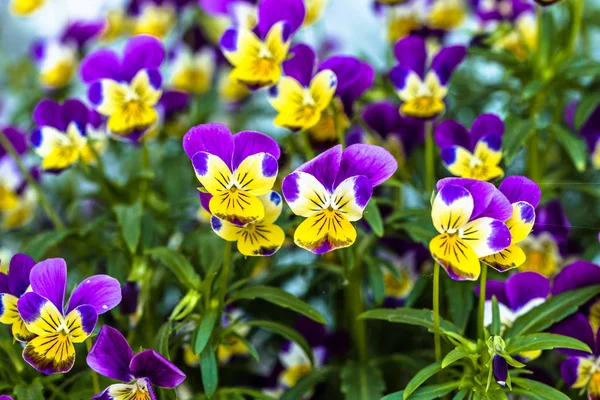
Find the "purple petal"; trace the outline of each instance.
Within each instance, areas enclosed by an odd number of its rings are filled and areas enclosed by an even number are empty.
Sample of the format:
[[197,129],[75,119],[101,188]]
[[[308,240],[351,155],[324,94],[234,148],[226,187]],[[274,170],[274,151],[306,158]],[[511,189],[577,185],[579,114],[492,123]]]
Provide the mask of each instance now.
[[318,69],[319,72],[326,69],[333,71],[336,75],[337,79],[336,95],[339,96],[350,92],[357,83],[360,78],[361,68],[361,61],[355,57],[349,56],[334,56],[320,63]]
[[[123,397],[114,397],[109,394],[114,385],[110,385],[110,386],[100,393],[90,399],[93,400],[119,400]],[[154,390],[151,383],[148,379],[143,379],[147,392],[147,396],[142,398],[145,400],[157,400]],[[137,385],[137,381],[133,383],[126,385]],[[115,388],[117,391],[123,387],[121,386],[117,387],[119,388]],[[134,387],[129,386],[132,388]]]
[[563,268],[554,279],[552,290],[552,294],[556,295],[567,291],[600,284],[600,266],[588,261],[579,260]]
[[397,162],[393,156],[386,150],[379,146],[367,144],[356,144],[346,148],[343,152],[340,166],[334,186],[336,186],[344,180],[352,176],[363,175],[370,179],[372,186],[376,186],[384,182],[394,174],[398,166]]
[[427,60],[427,54],[426,43],[424,39],[417,36],[411,35],[398,41],[394,47],[394,54],[400,66],[416,72],[421,77],[423,77],[425,73],[425,67]]
[[106,49],[101,49],[87,55],[82,61],[80,69],[80,72],[82,79],[86,84],[101,79],[111,79],[119,82],[122,79],[120,59],[114,51]]
[[[552,326],[549,330],[553,333],[568,336],[579,340],[588,345],[591,349],[595,349],[595,342],[593,329],[589,321],[583,313],[577,312]],[[567,356],[577,356],[586,357],[590,355],[584,351],[559,348],[558,351]]]
[[136,74],[141,70],[146,69],[158,69],[164,60],[165,52],[162,44],[158,39],[153,36],[147,35],[138,35],[130,39],[127,43],[124,50],[123,59],[121,66],[124,80],[131,81]]
[[123,335],[117,330],[105,324],[101,329],[99,334],[86,359],[88,366],[94,371],[109,378],[125,382],[130,382],[132,373],[130,371],[129,366],[133,356],[132,350]]
[[362,116],[367,125],[381,136],[385,137],[396,129],[397,121],[400,118],[397,106],[390,102],[381,102],[379,103],[373,103],[367,106],[364,111]]
[[259,5],[258,10],[258,30],[262,38],[265,38],[272,26],[281,21],[285,21],[289,24],[290,34],[292,34],[299,29],[303,22],[305,17],[306,11],[303,0],[262,0]]
[[[508,299],[506,295],[506,282],[502,281],[494,280],[490,280],[486,282],[486,300],[491,300],[494,295],[497,298],[498,302],[508,306],[509,304]],[[479,284],[475,289],[476,296],[479,296],[480,290]]]
[[48,99],[44,99],[37,104],[33,112],[33,120],[39,127],[44,126],[48,126],[53,127],[61,131],[66,131],[66,126],[62,119],[62,113],[61,106],[56,102],[52,100]]
[[542,232],[549,232],[558,243],[563,243],[567,238],[569,234],[571,225],[569,221],[562,205],[559,200],[552,200],[537,209],[536,214],[536,221],[533,229],[533,233],[538,234]]
[[119,308],[121,315],[128,315],[135,314],[138,309],[140,289],[140,285],[135,281],[128,281],[122,286],[121,291],[122,300]]
[[344,106],[344,111],[349,116],[353,116],[353,105],[373,84],[375,76],[375,71],[367,62],[360,62],[359,68],[357,76],[350,88],[343,92],[338,89],[336,92],[340,97]]
[[506,360],[502,357],[494,354],[492,362],[492,366],[494,378],[498,384],[502,386],[506,386],[506,382],[508,378],[508,364]]
[[76,99],[67,99],[61,106],[61,117],[63,125],[66,129],[71,121],[75,121],[79,123],[83,126],[87,125],[89,118],[89,109],[80,101]]
[[511,176],[504,179],[501,183],[498,189],[506,196],[510,203],[515,203],[520,201],[524,201],[532,205],[534,208],[538,206],[541,196],[541,192],[539,186],[535,182],[528,178],[523,176]]
[[81,305],[90,305],[94,307],[99,315],[107,312],[120,303],[122,297],[120,284],[117,280],[107,275],[96,275],[88,278],[78,285],[74,290],[68,303],[67,314],[72,310]]
[[297,318],[293,326],[307,341],[311,347],[324,346],[327,334],[326,329],[324,325],[314,321],[308,317],[302,316]]
[[439,192],[444,186],[449,184],[463,187],[468,190],[473,198],[474,204],[473,212],[470,219],[473,220],[479,217],[486,209],[494,196],[495,191],[497,191],[493,184],[472,179],[462,178],[446,178],[439,180],[436,187]]
[[304,86],[308,87],[312,78],[315,67],[316,57],[314,50],[306,44],[300,43],[291,48],[289,52],[291,57],[284,61],[282,65],[285,75],[289,76],[295,79]]
[[186,134],[183,139],[183,147],[190,160],[198,151],[203,151],[218,156],[231,168],[232,159],[234,148],[234,141],[233,136],[230,131],[225,125],[218,123],[210,123],[206,124],[200,125],[191,128]]
[[162,95],[159,102],[166,116],[170,114],[175,112],[182,111],[188,108],[190,104],[190,95],[187,93],[174,90],[165,90]]
[[506,282],[506,294],[509,301],[509,306],[513,311],[517,311],[531,300],[538,298],[546,299],[550,293],[550,281],[542,275],[535,272],[521,272],[511,276]]
[[437,144],[440,149],[453,146],[460,146],[472,152],[475,144],[472,144],[469,133],[465,127],[457,121],[451,120],[447,120],[442,122],[436,127],[434,137]]
[[0,293],[9,293],[10,295],[10,291],[8,281],[8,276],[4,273],[0,273]]
[[504,222],[511,218],[513,212],[513,208],[511,204],[502,192],[494,188],[490,202],[486,208],[486,209],[481,212],[480,217],[490,217]]
[[[81,324],[81,328],[85,333],[86,335],[90,335],[93,331],[98,321],[98,314],[94,306],[86,304],[76,307],[72,312],[79,314],[78,315],[77,319]],[[69,315],[66,316],[70,317]]]
[[[24,154],[27,151],[28,147],[26,136],[23,132],[16,128],[11,126],[0,127],[0,128],[9,141],[12,145],[16,152],[20,155]],[[0,145],[0,158],[4,157],[6,152],[2,145]]]
[[67,266],[64,259],[56,258],[44,260],[38,263],[33,267],[30,273],[30,282],[32,290],[36,293],[52,302],[61,313],[64,311],[64,302],[67,279]]
[[233,135],[233,147],[232,168],[235,170],[243,160],[249,156],[263,152],[269,154],[278,160],[280,156],[280,149],[276,141],[267,135],[258,132],[250,131],[244,131]]
[[338,145],[322,153],[313,159],[303,164],[295,170],[297,171],[301,171],[314,176],[318,181],[322,183],[324,187],[332,193],[340,167],[342,156],[342,145]]
[[466,55],[466,46],[450,46],[442,49],[434,58],[431,65],[431,69],[436,72],[443,86],[447,83],[456,67],[460,64]]
[[90,40],[101,34],[106,24],[104,21],[93,22],[77,21],[69,25],[64,32],[61,38],[61,42],[75,42],[80,50],[89,40]]
[[27,323],[32,323],[39,319],[44,305],[47,305],[49,300],[42,296],[34,292],[27,292],[18,300],[17,307],[20,315],[23,320]]
[[152,384],[165,388],[174,388],[183,382],[186,378],[184,373],[167,359],[155,351],[150,349],[137,354],[133,357],[130,363],[130,369],[136,378],[140,378],[144,377],[149,379]]
[[569,103],[565,109],[563,116],[565,123],[571,130],[575,130],[575,124],[574,120],[575,118],[575,114],[578,104],[578,100],[575,100],[570,103]]
[[560,367],[561,373],[562,378],[568,386],[572,386],[580,379],[579,372],[580,363],[584,361],[586,357],[585,356],[577,357],[579,356],[574,356],[568,358],[562,362]]
[[492,114],[483,114],[476,118],[471,127],[470,133],[471,141],[471,145],[474,147],[477,142],[485,136],[492,134],[502,137],[504,130],[504,124],[502,120],[496,115]]
[[200,192],[199,191],[199,196],[201,204],[201,205],[204,209],[205,210],[210,213],[210,211],[209,204],[212,197],[212,195],[208,193]]
[[11,258],[8,275],[8,284],[10,291],[10,293],[17,297],[21,297],[29,287],[30,281],[30,273],[36,262],[30,257],[24,254],[16,254]]

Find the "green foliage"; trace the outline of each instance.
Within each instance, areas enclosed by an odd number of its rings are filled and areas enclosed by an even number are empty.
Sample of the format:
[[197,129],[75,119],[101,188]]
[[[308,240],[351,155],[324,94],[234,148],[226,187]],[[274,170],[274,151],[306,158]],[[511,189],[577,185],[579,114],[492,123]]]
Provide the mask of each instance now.
[[588,345],[576,339],[570,337],[548,333],[536,333],[527,335],[514,337],[507,342],[506,351],[512,354],[517,354],[521,352],[540,350],[550,350],[556,348],[564,348],[584,351],[590,353],[592,352]]
[[277,334],[299,345],[305,353],[309,358],[314,365],[314,361],[312,349],[304,337],[295,330],[282,324],[276,322],[263,320],[254,320],[245,322],[242,324],[251,327],[259,327],[266,330]]
[[141,235],[142,220],[143,212],[143,204],[139,201],[132,205],[116,205],[113,209],[120,227],[122,236],[130,252],[133,254],[135,253],[139,243]]
[[14,393],[16,397],[16,400],[44,400],[43,389],[44,389],[40,379],[38,378],[29,384],[22,383],[18,384],[14,387]]
[[211,346],[205,346],[200,356],[200,366],[201,374],[205,392],[209,399],[211,398],[215,392],[217,388],[218,382],[218,364],[217,364],[215,352]]
[[350,362],[343,367],[340,374],[341,380],[341,390],[345,395],[345,400],[364,400],[377,399],[381,398],[385,389],[385,384],[382,377],[381,372],[376,366]]
[[190,289],[195,289],[200,287],[201,282],[201,278],[195,271],[193,267],[185,257],[179,253],[166,247],[157,247],[146,251],[147,255],[161,262],[165,266],[176,276],[180,283]]
[[403,400],[405,400],[409,398],[411,394],[430,378],[435,375],[443,369],[442,362],[437,362],[422,369],[416,373],[407,385],[403,393]]
[[378,208],[376,200],[373,197],[368,203],[363,212],[363,216],[373,231],[378,237],[382,237],[384,233],[384,227],[382,218]]

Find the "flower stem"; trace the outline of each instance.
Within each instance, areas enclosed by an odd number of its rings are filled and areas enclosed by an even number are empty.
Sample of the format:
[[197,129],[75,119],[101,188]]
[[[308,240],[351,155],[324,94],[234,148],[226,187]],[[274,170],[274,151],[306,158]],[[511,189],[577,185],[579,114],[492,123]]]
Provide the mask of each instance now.
[[21,159],[3,131],[0,130],[0,145],[5,148],[9,155],[13,158],[21,173],[26,178],[27,182],[36,192],[39,201],[46,214],[53,224],[55,228],[60,230],[64,229],[64,225],[56,211],[54,210],[39,184],[32,176],[29,171],[22,162]]
[[576,53],[577,47],[577,40],[580,34],[583,16],[584,3],[583,0],[573,0],[568,4],[570,5],[571,13],[572,18],[570,28],[570,35],[567,50],[567,55],[571,56]]
[[304,155],[307,160],[311,160],[314,156],[314,152],[311,145],[308,131],[303,130],[303,131],[298,132],[297,135],[299,136],[300,146]]
[[[94,371],[93,370],[91,371],[93,390],[95,394],[96,394],[100,393],[100,389],[99,380],[98,374]],[[86,340],[86,346],[88,355],[92,347],[92,341],[90,336]]]
[[441,361],[441,353],[440,326],[439,292],[440,292],[439,286],[440,274],[440,265],[436,262],[434,262],[433,287],[433,313],[434,335],[435,357],[437,362]]
[[433,130],[433,122],[429,121],[425,123],[425,174],[426,172],[424,183],[425,181],[425,186],[426,192],[430,195],[434,188],[435,173],[434,164],[434,157]]
[[481,263],[480,288],[479,298],[478,319],[478,337],[484,340],[488,339],[485,337],[484,314],[485,305],[486,297],[486,292],[487,270],[488,269],[487,264]]
[[346,301],[348,305],[348,319],[349,328],[355,355],[360,362],[365,362],[368,358],[368,354],[366,338],[366,325],[364,320],[357,318],[364,311],[364,307],[361,288],[362,284],[362,267],[360,262],[357,262],[349,272],[348,278],[349,282],[345,289]]
[[225,303],[225,298],[227,293],[227,289],[229,277],[229,273],[231,261],[232,242],[226,240],[224,250],[224,256],[223,267],[221,271],[219,285],[219,301],[222,309]]

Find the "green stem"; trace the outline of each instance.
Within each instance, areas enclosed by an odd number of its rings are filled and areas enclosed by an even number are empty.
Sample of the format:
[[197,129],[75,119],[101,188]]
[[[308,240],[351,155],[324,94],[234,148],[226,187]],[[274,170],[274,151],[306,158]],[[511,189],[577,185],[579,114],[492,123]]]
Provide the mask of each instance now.
[[[98,374],[94,371],[92,369],[91,373],[92,379],[93,390],[95,394],[100,393],[100,389],[99,380]],[[92,347],[92,341],[90,336],[86,340],[86,346],[88,355]]]
[[5,148],[8,153],[13,159],[17,165],[21,173],[26,178],[27,182],[36,192],[39,202],[50,220],[51,220],[55,228],[60,230],[64,229],[64,225],[56,211],[54,210],[39,184],[32,176],[29,171],[23,163],[21,159],[3,131],[0,130],[0,145]]
[[307,161],[313,159],[314,157],[314,152],[311,145],[310,140],[310,138],[308,132],[303,130],[303,131],[298,132],[297,135],[299,136],[300,146],[304,155],[307,160]]
[[221,271],[220,279],[219,284],[219,301],[222,308],[225,304],[225,298],[227,293],[227,289],[229,278],[229,273],[231,261],[232,246],[232,242],[226,240],[224,250],[224,256],[223,267]]
[[539,141],[538,132],[536,128],[531,133],[527,145],[527,166],[528,174],[531,179],[536,182],[540,182],[541,176],[541,168],[539,157]]
[[435,173],[434,164],[434,155],[433,130],[433,122],[429,121],[425,123],[425,174],[425,186],[426,192],[430,195],[434,188]]
[[488,269],[487,264],[481,263],[480,288],[479,298],[478,319],[478,337],[484,340],[488,339],[485,337],[484,314],[485,305],[486,297],[486,292],[487,270]]
[[440,334],[440,309],[439,304],[440,290],[439,286],[440,276],[440,265],[436,262],[434,262],[433,287],[433,313],[434,335],[435,357],[437,362],[441,361],[442,357]]
[[576,53],[577,47],[577,40],[579,36],[581,29],[583,14],[584,4],[583,0],[571,0],[570,5],[572,19],[570,27],[570,35],[568,44],[567,49],[567,56],[571,56]]
[[366,331],[366,321],[362,319],[358,319],[358,316],[364,312],[364,306],[361,287],[362,287],[362,264],[359,251],[354,257],[355,261],[353,267],[348,271],[347,276],[349,282],[345,289],[346,304],[348,304],[348,321],[349,329],[355,356],[361,363],[368,360],[367,338]]

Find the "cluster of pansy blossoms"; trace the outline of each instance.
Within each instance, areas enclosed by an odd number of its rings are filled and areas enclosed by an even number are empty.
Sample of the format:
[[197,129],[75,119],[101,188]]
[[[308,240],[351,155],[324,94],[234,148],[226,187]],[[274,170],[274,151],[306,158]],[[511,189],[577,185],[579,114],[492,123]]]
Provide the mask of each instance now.
[[[600,243],[597,181],[600,164],[600,122],[593,14],[599,10],[591,1],[471,0],[157,0],[94,1],[73,9],[54,0],[9,0],[0,21],[11,28],[2,33],[0,53],[8,55],[0,64],[0,400],[78,399],[129,400],[259,399],[263,400],[336,399],[600,399]],[[33,32],[28,28],[52,19],[53,26]]]

